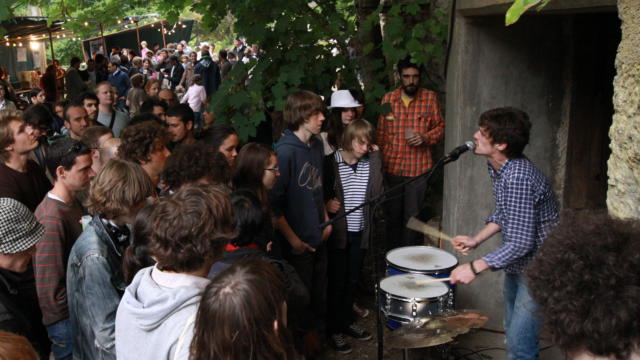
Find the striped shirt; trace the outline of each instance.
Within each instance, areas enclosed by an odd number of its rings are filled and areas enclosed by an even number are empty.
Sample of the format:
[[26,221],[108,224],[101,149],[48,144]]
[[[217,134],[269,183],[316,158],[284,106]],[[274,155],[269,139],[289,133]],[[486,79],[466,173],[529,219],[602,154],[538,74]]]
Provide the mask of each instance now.
[[524,271],[528,263],[542,244],[552,227],[558,224],[558,207],[555,195],[548,180],[527,158],[509,159],[500,169],[496,170],[489,165],[488,169],[493,185],[493,189],[496,206],[495,211],[486,221],[496,223],[501,227],[503,242],[502,246],[482,258],[494,269],[503,268],[506,273],[516,274]]
[[83,231],[80,221],[82,215],[82,209],[78,203],[67,204],[47,194],[37,208],[34,215],[45,228],[45,233],[36,245],[36,251],[33,259],[35,278],[39,304],[43,314],[43,324],[47,326],[69,317],[66,289],[66,271],[69,254],[73,244]]
[[[361,158],[354,166],[345,163],[340,151],[335,151],[335,159],[338,165],[339,174],[343,189],[344,203],[344,210],[347,212],[360,205],[365,201],[367,188],[369,180],[369,160],[366,158]],[[358,232],[362,231],[364,227],[363,207],[346,216],[347,232]]]
[[[385,171],[390,174],[399,176],[414,177],[422,174],[431,169],[432,165],[432,155],[431,146],[436,145],[444,136],[444,121],[441,115],[436,95],[433,91],[420,88],[415,97],[406,107],[402,100],[400,89],[387,93],[382,100],[382,104],[389,104],[391,108],[390,112],[379,117],[377,128],[377,139],[383,155],[383,163]],[[419,146],[410,146],[406,140],[408,133],[421,134],[423,138],[423,144]]]

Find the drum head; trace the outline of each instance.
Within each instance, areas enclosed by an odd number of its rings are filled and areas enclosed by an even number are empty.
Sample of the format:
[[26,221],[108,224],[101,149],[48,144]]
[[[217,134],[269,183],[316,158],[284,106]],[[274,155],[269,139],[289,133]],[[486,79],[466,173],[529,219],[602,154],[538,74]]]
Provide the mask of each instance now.
[[387,265],[408,272],[432,273],[445,272],[449,272],[457,266],[458,262],[455,256],[444,250],[429,246],[408,246],[394,249],[388,252],[386,256]]
[[448,293],[449,289],[447,285],[442,282],[438,282],[420,283],[421,280],[435,279],[434,278],[426,275],[414,274],[400,274],[387,277],[380,281],[380,289],[388,294],[403,298],[414,299],[428,299],[440,297]]

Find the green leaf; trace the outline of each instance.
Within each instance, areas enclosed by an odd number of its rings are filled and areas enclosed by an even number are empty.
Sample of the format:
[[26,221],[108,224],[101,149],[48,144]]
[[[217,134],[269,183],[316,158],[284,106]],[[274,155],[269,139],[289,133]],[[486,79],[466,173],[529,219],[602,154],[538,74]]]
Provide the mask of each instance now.
[[363,48],[362,50],[365,55],[367,55],[373,50],[374,46],[374,44],[372,43],[367,43]]
[[412,15],[415,15],[419,13],[421,9],[419,5],[415,3],[409,3],[405,8],[405,12]]
[[421,23],[415,25],[412,31],[412,36],[419,39],[424,38],[426,35],[426,31],[425,26]]
[[[415,53],[420,52],[422,49],[422,44],[415,38],[411,38],[407,43],[406,47],[410,52]],[[432,44],[428,44],[427,46],[431,45]]]
[[505,16],[505,25],[508,26],[513,24],[518,21],[521,16],[525,12],[530,8],[538,4],[542,0],[515,0],[511,7],[508,10]]

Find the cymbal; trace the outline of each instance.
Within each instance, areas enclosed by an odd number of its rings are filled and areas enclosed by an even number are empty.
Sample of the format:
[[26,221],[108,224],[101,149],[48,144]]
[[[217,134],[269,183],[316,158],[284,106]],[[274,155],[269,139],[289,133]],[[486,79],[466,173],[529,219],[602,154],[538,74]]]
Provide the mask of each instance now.
[[458,334],[442,329],[431,329],[418,327],[412,324],[408,324],[396,330],[387,337],[386,342],[389,347],[402,349],[417,348],[421,348],[435,346],[450,342]]
[[467,333],[470,329],[482,327],[488,320],[488,316],[487,316],[481,312],[474,310],[461,310],[457,311],[452,311],[439,316],[428,319],[423,326],[424,328],[437,329],[443,329],[458,334],[462,334]]

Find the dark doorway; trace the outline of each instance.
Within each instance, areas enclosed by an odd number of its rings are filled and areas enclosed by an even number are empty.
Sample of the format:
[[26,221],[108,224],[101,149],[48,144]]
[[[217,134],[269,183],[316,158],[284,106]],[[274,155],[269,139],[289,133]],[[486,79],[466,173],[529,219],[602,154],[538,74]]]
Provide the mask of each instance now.
[[606,208],[607,174],[607,163],[610,153],[608,132],[612,122],[613,111],[613,81],[615,74],[615,58],[618,45],[621,39],[620,21],[616,13],[572,15],[572,50],[570,82],[571,86],[571,98],[567,154],[566,179],[564,197],[565,209]]

